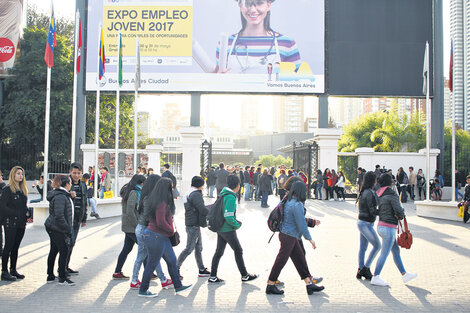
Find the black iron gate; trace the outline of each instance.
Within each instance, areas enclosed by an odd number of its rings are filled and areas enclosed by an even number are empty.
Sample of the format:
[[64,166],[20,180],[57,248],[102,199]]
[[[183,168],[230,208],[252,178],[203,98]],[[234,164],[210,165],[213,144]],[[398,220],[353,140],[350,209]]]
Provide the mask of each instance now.
[[317,143],[313,142],[312,144],[299,143],[293,142],[293,165],[294,169],[298,172],[303,172],[307,178],[308,198],[311,198],[311,193],[312,183],[315,171],[318,169],[318,156],[319,148]]
[[200,174],[204,179],[206,177],[210,169],[212,162],[212,144],[213,143],[206,140],[202,143],[201,148],[201,170]]

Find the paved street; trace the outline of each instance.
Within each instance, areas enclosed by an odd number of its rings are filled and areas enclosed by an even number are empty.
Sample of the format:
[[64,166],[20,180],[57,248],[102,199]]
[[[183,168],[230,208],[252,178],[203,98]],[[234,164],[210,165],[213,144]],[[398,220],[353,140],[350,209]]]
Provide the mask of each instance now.
[[[137,290],[129,290],[129,281],[116,281],[111,278],[124,238],[119,217],[97,220],[91,219],[87,226],[81,230],[71,264],[72,268],[80,271],[80,275],[72,278],[77,284],[74,288],[46,283],[46,260],[49,248],[48,237],[43,229],[29,226],[20,249],[19,266],[18,271],[26,275],[25,281],[10,283],[0,282],[0,312],[139,312],[143,311],[226,312],[403,312],[470,312],[470,224],[418,218],[412,204],[405,204],[414,241],[411,250],[401,250],[405,267],[408,271],[419,274],[418,279],[404,285],[390,255],[381,276],[391,284],[390,288],[374,287],[368,282],[356,280],[355,273],[357,268],[358,232],[356,225],[356,208],[353,201],[345,202],[307,201],[308,215],[320,219],[323,224],[311,231],[318,248],[314,250],[306,244],[308,262],[313,276],[324,276],[325,291],[308,297],[304,286],[291,262],[287,264],[280,277],[285,283],[285,296],[267,296],[264,291],[268,275],[279,247],[277,237],[268,245],[270,233],[266,225],[269,209],[262,209],[259,202],[246,202],[242,200],[237,217],[244,223],[238,232],[244,251],[245,261],[249,272],[260,274],[260,278],[251,283],[241,283],[231,248],[227,248],[219,269],[219,276],[227,281],[225,285],[209,285],[206,278],[197,278],[197,269],[193,255],[189,256],[182,268],[185,283],[190,283],[195,286],[186,293],[176,296],[173,289],[163,290],[155,282],[151,282],[151,290],[159,293],[157,298],[149,299],[137,297]],[[203,257],[206,267],[210,268],[211,258],[215,250],[215,235],[205,228]],[[182,203],[178,203],[176,219],[182,238],[182,244],[176,248],[177,256],[186,242],[184,227],[184,215]],[[130,276],[136,253],[134,248],[122,271]],[[272,209],[277,201],[271,196],[269,202]]]

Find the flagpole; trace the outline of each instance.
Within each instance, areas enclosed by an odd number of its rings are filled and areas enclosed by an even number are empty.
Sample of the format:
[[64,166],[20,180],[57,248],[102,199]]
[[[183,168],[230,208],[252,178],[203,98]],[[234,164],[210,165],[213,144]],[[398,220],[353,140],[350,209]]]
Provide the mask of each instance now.
[[[76,128],[76,119],[77,103],[76,105],[77,99],[77,71],[75,63],[74,69],[73,98],[72,115],[72,119],[71,142],[71,163],[75,162],[75,148]],[[75,62],[77,62],[78,35],[79,31],[79,18],[79,12],[78,9],[76,13],[75,30],[75,39],[74,58]]]
[[47,194],[48,190],[47,186],[48,178],[48,167],[49,145],[49,138],[50,116],[50,100],[51,78],[51,69],[48,65],[47,70],[47,78],[46,97],[45,120],[45,129],[44,152],[44,173],[43,175],[44,179],[43,197],[43,201],[47,201]]
[[[456,172],[455,174],[456,168],[456,128],[455,121],[456,123],[455,108],[455,94],[452,89],[452,202],[456,202]],[[452,83],[454,83],[455,82],[454,77],[454,71],[452,68]],[[453,37],[451,40],[452,49],[451,47],[452,52],[450,53],[453,53]],[[453,63],[452,66],[453,68]]]
[[[431,179],[430,166],[430,142],[431,138],[430,134],[431,120],[431,109],[429,93],[429,55],[429,44],[430,43],[426,42],[426,52],[427,57],[426,62],[427,71],[426,80],[426,115],[426,175],[428,176],[428,180]],[[429,201],[430,199],[430,186],[428,181],[426,181],[426,200]]]
[[136,45],[136,72],[135,91],[134,112],[134,173],[137,174],[137,141],[138,137],[137,122],[137,107],[138,91],[140,84],[140,45],[138,37],[137,36]]
[[115,194],[117,197],[118,190],[119,168],[118,164],[119,156],[119,132],[120,98],[120,84],[119,80],[120,70],[120,65],[119,63],[121,51],[121,32],[119,32],[118,37],[118,59],[117,82],[116,105],[116,119],[115,146]]
[[[100,111],[100,87],[101,79],[99,78],[100,66],[100,56],[98,52],[97,74],[98,78],[97,89],[96,101],[95,116],[95,160],[94,183],[94,197],[99,199],[98,189],[99,179],[98,175],[99,167],[99,129],[100,125],[99,121]],[[101,38],[101,31],[102,25],[100,25],[98,34],[98,38]],[[100,46],[98,50],[102,48]]]

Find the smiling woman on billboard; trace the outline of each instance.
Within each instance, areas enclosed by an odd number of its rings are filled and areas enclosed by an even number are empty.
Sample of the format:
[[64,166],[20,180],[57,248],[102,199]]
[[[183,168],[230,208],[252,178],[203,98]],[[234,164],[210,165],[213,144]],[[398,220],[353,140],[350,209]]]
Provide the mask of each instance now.
[[273,67],[276,74],[280,62],[287,62],[294,63],[297,69],[302,63],[299,51],[295,42],[293,39],[276,31],[271,28],[270,18],[271,14],[271,7],[275,0],[237,0],[240,11],[242,28],[239,32],[230,36],[226,36],[222,35],[216,52],[217,64],[215,72],[224,73],[263,74],[271,74]]

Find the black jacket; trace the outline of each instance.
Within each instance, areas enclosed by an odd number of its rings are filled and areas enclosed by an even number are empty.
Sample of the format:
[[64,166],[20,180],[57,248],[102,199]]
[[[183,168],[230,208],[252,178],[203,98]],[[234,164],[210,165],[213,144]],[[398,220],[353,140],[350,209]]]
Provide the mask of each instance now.
[[13,193],[9,186],[5,186],[1,194],[0,199],[0,224],[4,223],[5,227],[16,228],[24,228],[26,225],[28,209],[27,206],[27,196],[20,191]]
[[70,193],[62,189],[54,189],[48,193],[47,198],[49,202],[49,216],[46,220],[44,224],[47,230],[51,230],[63,233],[71,237],[72,231],[72,206],[71,197]]
[[470,201],[470,185],[468,185],[465,187],[464,196],[463,200],[466,201]]
[[227,179],[229,175],[229,173],[227,170],[223,169],[219,169],[216,173],[217,178],[216,183],[216,187],[217,189],[221,189],[227,186]]
[[398,220],[403,219],[405,215],[404,210],[400,203],[398,194],[389,187],[381,187],[377,192],[379,199],[379,220],[383,222],[391,224],[398,225]]
[[215,170],[211,169],[208,174],[207,183],[208,186],[212,186],[216,184],[217,177],[216,174]]
[[208,213],[208,209],[205,206],[201,190],[194,190],[186,197],[184,202],[185,214],[185,226],[194,226],[205,227],[207,226],[206,217]]
[[364,221],[371,223],[374,223],[378,214],[377,206],[378,200],[376,193],[371,189],[367,189],[362,192],[359,201],[359,212],[358,219]]
[[271,182],[270,175],[264,175],[264,174],[259,177],[259,187],[261,192],[267,191],[270,196],[272,193],[272,186]]
[[262,174],[261,172],[255,172],[254,175],[254,185],[255,185],[259,186],[259,179]]
[[[79,182],[81,193],[81,200],[79,206],[81,206],[77,209],[74,209],[74,222],[73,220],[74,225],[78,225],[82,223],[86,223],[87,219],[87,205],[88,193],[86,185],[83,181],[80,180]],[[74,202],[74,206],[75,205],[75,201],[73,198]],[[71,176],[70,179],[72,180]],[[49,199],[49,194],[48,197]]]
[[177,184],[177,182],[176,178],[171,171],[167,170],[163,172],[161,176],[162,177],[170,178],[172,180],[173,184],[173,188],[175,188]]

